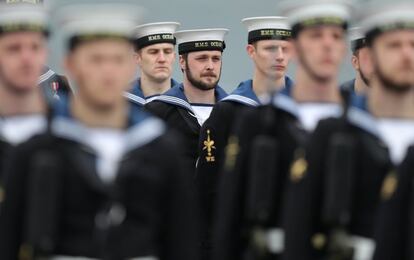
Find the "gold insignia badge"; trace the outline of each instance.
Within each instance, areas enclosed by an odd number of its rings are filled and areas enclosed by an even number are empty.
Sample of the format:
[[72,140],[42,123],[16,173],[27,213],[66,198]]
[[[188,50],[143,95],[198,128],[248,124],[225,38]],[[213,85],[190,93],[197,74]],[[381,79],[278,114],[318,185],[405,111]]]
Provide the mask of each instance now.
[[32,246],[28,244],[23,244],[20,246],[19,253],[19,258],[17,259],[24,260],[30,260],[34,259],[34,251]]
[[391,198],[395,192],[398,186],[398,178],[396,173],[395,170],[392,170],[385,178],[383,182],[383,185],[381,191],[381,197],[383,200],[387,200]]
[[215,156],[213,156],[212,151],[216,149],[215,145],[214,147],[215,141],[211,139],[210,134],[210,130],[207,130],[207,139],[204,141],[204,145],[203,150],[205,150],[207,151],[207,155],[205,158],[207,162],[215,162]]
[[298,149],[295,153],[295,159],[293,163],[292,164],[290,171],[290,178],[292,182],[299,182],[306,174],[307,169],[308,167],[308,163],[305,158],[305,153],[303,149]]
[[228,144],[226,148],[226,153],[225,168],[228,170],[232,170],[234,167],[236,163],[236,160],[240,150],[239,141],[237,136],[233,136],[233,135],[229,137]]
[[317,233],[313,235],[311,239],[311,242],[314,248],[318,250],[322,250],[326,245],[327,241],[326,235],[325,235],[321,233]]

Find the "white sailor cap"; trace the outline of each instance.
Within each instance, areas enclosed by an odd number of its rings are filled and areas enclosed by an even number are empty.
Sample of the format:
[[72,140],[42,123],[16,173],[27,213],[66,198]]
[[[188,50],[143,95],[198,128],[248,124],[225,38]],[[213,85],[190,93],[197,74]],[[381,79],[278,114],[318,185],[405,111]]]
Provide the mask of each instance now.
[[178,31],[174,34],[177,40],[179,53],[180,55],[186,53],[198,51],[212,50],[216,50],[223,51],[225,48],[224,36],[230,31],[228,29],[220,28],[216,28],[212,29],[206,29],[190,30]]
[[47,12],[41,2],[31,0],[33,1],[0,1],[0,33],[14,32],[19,31],[37,31],[47,33],[48,29],[48,17]]
[[365,11],[359,13],[359,22],[366,37],[368,43],[372,41],[379,34],[394,30],[403,29],[407,29],[414,30],[414,1],[380,1],[376,0],[368,3],[361,8]]
[[292,28],[292,35],[294,36],[303,28],[314,26],[327,24],[330,25],[336,25],[343,26],[346,30],[349,20],[350,22],[353,6],[351,0],[284,0],[279,6],[279,10],[282,15],[288,17],[288,20]]
[[143,10],[138,3],[140,1],[124,0],[110,1],[100,0],[98,4],[87,0],[79,1],[72,0],[66,4],[58,5],[54,11],[57,20],[60,25],[59,29],[63,31],[65,37],[69,42],[69,47],[73,47],[74,43],[83,40],[90,39],[94,37],[119,37],[133,39],[133,29],[141,22],[143,15]]
[[146,24],[138,26],[133,30],[135,41],[136,46],[139,48],[143,48],[150,45],[160,43],[167,43],[176,44],[176,40],[174,34],[180,25],[180,23],[174,22],[161,22],[155,23]]
[[278,40],[287,40],[291,38],[291,30],[286,17],[276,16],[267,16],[265,17],[256,17],[246,18],[242,20],[243,25],[245,26],[248,32],[248,43],[250,44],[257,41],[264,40],[269,40],[273,39]]
[[354,52],[366,46],[365,33],[364,35],[363,31],[361,27],[353,27],[348,30],[349,36],[348,36],[351,46],[351,50]]

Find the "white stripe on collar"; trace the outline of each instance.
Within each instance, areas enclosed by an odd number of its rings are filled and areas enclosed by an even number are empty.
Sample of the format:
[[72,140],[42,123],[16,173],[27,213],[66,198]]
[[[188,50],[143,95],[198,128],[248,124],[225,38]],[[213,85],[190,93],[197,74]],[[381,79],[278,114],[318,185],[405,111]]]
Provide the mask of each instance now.
[[281,109],[293,115],[298,118],[299,117],[299,113],[298,109],[297,104],[293,99],[285,95],[281,94],[276,94],[273,99],[273,103],[276,107]]
[[249,106],[255,106],[255,107],[260,105],[258,102],[250,98],[243,96],[235,94],[230,94],[230,95],[221,100],[222,101],[233,101],[237,102],[242,103]]
[[123,95],[124,97],[133,102],[143,106],[144,105],[148,102],[144,99],[140,97],[135,95],[128,92],[124,92]]
[[[161,120],[154,118],[149,118],[144,120],[138,124],[125,131],[126,137],[126,145],[125,149],[124,154],[132,150],[143,146],[149,143],[159,137],[165,132],[166,128],[164,124]],[[67,118],[59,117],[53,120],[51,127],[52,131],[56,136],[78,142],[90,148],[87,141],[88,135],[87,127],[73,120]]]
[[149,118],[134,126],[129,130],[127,132],[127,140],[128,140],[126,148],[127,152],[147,144],[164,134],[166,130],[166,126],[161,120],[154,118]]
[[48,71],[39,77],[38,84],[40,84],[44,82],[50,78],[57,73],[55,73],[55,72],[50,69]]
[[184,100],[181,99],[176,97],[164,95],[160,95],[162,96],[157,96],[152,99],[152,101],[164,101],[162,102],[172,103],[183,106],[187,109],[193,113],[195,113],[194,112],[190,104]]
[[370,133],[379,138],[380,137],[379,133],[377,129],[377,122],[375,118],[367,112],[363,110],[354,107],[350,107],[348,110],[347,116],[349,121],[355,125]]

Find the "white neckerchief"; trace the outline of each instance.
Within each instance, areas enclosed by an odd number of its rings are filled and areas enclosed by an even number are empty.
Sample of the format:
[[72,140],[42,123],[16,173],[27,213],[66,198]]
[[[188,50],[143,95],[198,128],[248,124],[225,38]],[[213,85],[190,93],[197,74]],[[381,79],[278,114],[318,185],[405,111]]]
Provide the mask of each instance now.
[[126,147],[125,138],[126,136],[124,131],[119,129],[99,128],[89,128],[87,133],[88,137],[86,139],[89,145],[96,151],[97,155],[97,163],[96,167],[99,177],[105,182],[112,182],[116,177],[120,161],[124,153]]
[[304,128],[309,132],[314,131],[319,121],[331,117],[337,117],[341,115],[342,108],[339,104],[331,103],[298,103],[298,109],[299,119]]
[[414,120],[392,119],[388,118],[382,119],[378,119],[378,130],[381,138],[389,148],[391,159],[393,163],[398,164],[402,162],[405,157],[407,150],[410,145],[414,144]]
[[13,145],[17,145],[26,141],[36,134],[39,134],[45,131],[47,126],[47,121],[44,115],[38,114],[31,115],[24,115],[5,117],[1,119],[1,123],[0,128],[1,134],[6,141]]
[[212,105],[200,105],[196,104],[198,105],[191,105],[192,108],[194,112],[198,122],[201,127],[208,118],[209,118],[212,111],[213,107]]

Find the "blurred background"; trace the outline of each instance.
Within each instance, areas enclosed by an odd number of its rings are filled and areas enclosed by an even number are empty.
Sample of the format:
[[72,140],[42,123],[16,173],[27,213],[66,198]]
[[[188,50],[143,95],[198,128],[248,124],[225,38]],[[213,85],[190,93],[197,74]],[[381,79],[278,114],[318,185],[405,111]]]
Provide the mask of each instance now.
[[[217,27],[230,29],[230,33],[227,35],[226,42],[227,48],[224,53],[222,77],[220,83],[222,87],[229,91],[233,90],[240,82],[252,77],[253,64],[248,57],[245,50],[247,42],[247,32],[241,23],[241,19],[248,17],[261,16],[271,16],[277,14],[277,0],[255,0],[251,1],[229,0],[139,0],[135,0],[140,2],[146,10],[146,14],[144,18],[144,23],[155,22],[176,21],[181,23],[180,30],[188,29],[207,28],[212,28]],[[63,49],[62,38],[57,27],[57,33],[53,34],[50,41],[51,53],[49,60],[49,64],[56,72],[63,73],[61,62],[64,53]],[[350,63],[351,57],[349,52],[345,60],[341,70],[340,79],[341,83],[354,77],[354,73]],[[45,4],[52,5],[64,3],[72,0],[44,0]],[[181,72],[176,65],[173,77],[180,82],[182,78]],[[292,64],[289,69],[288,75],[294,77],[294,64]],[[101,0],[94,0],[98,5]]]

